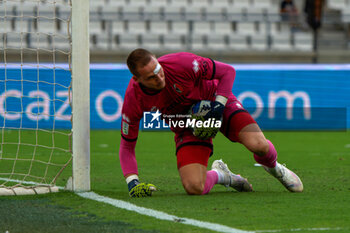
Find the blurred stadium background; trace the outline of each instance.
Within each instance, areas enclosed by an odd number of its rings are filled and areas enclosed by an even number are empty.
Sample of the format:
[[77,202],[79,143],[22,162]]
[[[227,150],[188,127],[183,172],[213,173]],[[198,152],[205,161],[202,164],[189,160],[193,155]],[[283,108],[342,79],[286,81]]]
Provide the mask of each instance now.
[[[314,1],[298,0],[291,1],[269,0],[90,0],[90,34],[91,62],[124,62],[126,54],[133,48],[142,47],[150,49],[158,55],[179,51],[190,51],[224,61],[235,63],[345,63],[350,61],[350,0],[318,0]],[[2,11],[7,11],[7,15],[21,16],[21,12],[33,16],[24,22],[15,17],[10,18],[2,23],[0,28],[1,40],[5,40],[4,32],[17,32],[26,28],[28,34],[23,35],[25,39],[24,47],[35,48],[39,42],[43,48],[52,48],[53,36],[49,34],[41,37],[39,41],[31,36],[30,32],[50,32],[54,29],[57,33],[68,34],[67,25],[58,20],[52,21],[36,20],[38,15],[42,16],[55,14],[57,18],[64,18],[70,11],[68,5],[58,4],[68,0],[58,0],[56,4],[45,4],[45,0],[39,5],[32,1],[11,1],[1,0],[0,5]],[[17,37],[11,37],[11,33],[7,33],[6,44],[17,46],[22,42]],[[63,39],[55,39],[56,48],[68,49],[69,44]],[[317,32],[317,41],[313,39],[314,30],[309,24],[316,25],[318,19],[321,25]],[[28,51],[24,53],[27,62],[36,59],[36,53]],[[41,54],[41,60],[51,61],[51,58]],[[295,7],[285,4],[281,2],[292,2]],[[56,61],[64,61],[65,57],[58,57]],[[311,4],[309,9],[304,9],[307,2]],[[11,52],[7,52],[10,59]]]

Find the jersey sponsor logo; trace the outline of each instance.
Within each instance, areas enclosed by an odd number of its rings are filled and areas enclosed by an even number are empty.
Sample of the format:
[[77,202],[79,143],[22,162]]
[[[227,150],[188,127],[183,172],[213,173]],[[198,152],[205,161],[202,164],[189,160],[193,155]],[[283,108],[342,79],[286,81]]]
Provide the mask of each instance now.
[[193,69],[196,74],[199,70],[199,65],[197,61],[198,60],[194,60],[192,63],[193,65]]
[[173,86],[176,92],[181,93],[183,92],[183,87],[180,85],[176,83],[173,85]]
[[122,131],[124,135],[128,135],[129,131],[129,124],[124,121],[122,123]]

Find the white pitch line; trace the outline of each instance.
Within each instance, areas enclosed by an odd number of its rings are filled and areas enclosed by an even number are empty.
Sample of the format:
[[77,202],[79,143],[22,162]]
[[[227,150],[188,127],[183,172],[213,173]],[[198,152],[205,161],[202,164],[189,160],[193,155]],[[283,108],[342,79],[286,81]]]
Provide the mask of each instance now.
[[[99,195],[93,192],[83,192],[79,193],[76,193],[78,196],[92,200],[105,203],[123,209],[135,212],[144,215],[152,217],[163,220],[171,221],[194,226],[207,229],[214,231],[226,233],[273,233],[287,231],[293,232],[302,231],[327,231],[333,230],[336,231],[345,229],[343,228],[307,228],[285,229],[267,230],[249,231],[245,231],[219,224],[201,221],[193,219],[178,217],[174,215],[170,215],[164,212],[146,208],[137,206],[133,204],[128,202]],[[27,184],[41,184],[36,182],[16,180],[14,179],[0,178],[0,180],[22,183]],[[60,189],[64,189],[64,187],[56,186]]]
[[289,232],[306,231],[336,231],[345,229],[343,228],[298,228],[296,229],[288,229],[272,230],[259,230],[254,232],[257,233],[267,233],[284,232]]
[[152,217],[159,219],[164,220],[181,223],[182,224],[190,225],[214,231],[226,233],[253,233],[253,231],[245,231],[223,225],[207,222],[186,218],[178,217],[174,215],[170,215],[164,212],[137,206],[128,202],[107,197],[102,196],[97,194],[93,192],[85,192],[76,194],[80,196],[89,199],[109,204],[119,208],[135,212],[144,215]]

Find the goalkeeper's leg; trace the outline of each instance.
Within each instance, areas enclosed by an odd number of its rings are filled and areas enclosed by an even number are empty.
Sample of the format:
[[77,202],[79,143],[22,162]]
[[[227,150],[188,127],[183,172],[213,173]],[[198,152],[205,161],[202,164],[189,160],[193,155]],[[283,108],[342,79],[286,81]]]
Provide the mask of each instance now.
[[282,165],[277,162],[277,152],[271,142],[267,140],[259,127],[255,121],[251,116],[235,98],[230,98],[225,108],[222,128],[220,129],[223,134],[232,141],[241,143],[254,154],[254,159],[265,168],[265,170],[275,177],[291,192],[301,192],[303,189],[303,184],[297,175]]
[[199,195],[208,193],[217,182],[219,177],[215,171],[207,171],[207,166],[209,157],[212,151],[212,149],[206,146],[200,145],[187,145],[180,148],[177,152],[177,163],[180,177],[184,188],[188,195]]
[[298,176],[292,171],[283,165],[277,162],[277,152],[273,144],[268,140],[264,136],[257,124],[250,124],[243,128],[239,134],[239,139],[241,143],[245,145],[248,149],[254,153],[254,159],[260,164],[262,164],[265,170],[280,181],[285,187],[287,189],[292,192],[303,192],[303,186],[302,182]]
[[176,134],[175,138],[176,144],[177,165],[183,186],[186,192],[191,195],[208,194],[215,184],[220,184],[228,187],[230,186],[238,191],[252,191],[251,186],[246,179],[231,172],[225,164],[226,169],[221,166],[217,166],[219,160],[213,163],[212,170],[207,171],[208,160],[212,152],[212,139],[202,140],[195,137],[189,129],[180,133]]

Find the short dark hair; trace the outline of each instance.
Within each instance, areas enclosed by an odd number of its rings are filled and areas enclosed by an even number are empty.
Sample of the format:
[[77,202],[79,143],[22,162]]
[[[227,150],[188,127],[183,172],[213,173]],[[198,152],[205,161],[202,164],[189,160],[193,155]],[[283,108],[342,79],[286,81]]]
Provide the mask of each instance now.
[[138,77],[139,75],[138,71],[137,73],[137,68],[140,67],[142,67],[146,65],[151,61],[152,57],[156,57],[154,54],[145,49],[139,48],[134,50],[129,54],[129,55],[127,59],[127,65],[129,69],[132,74]]

